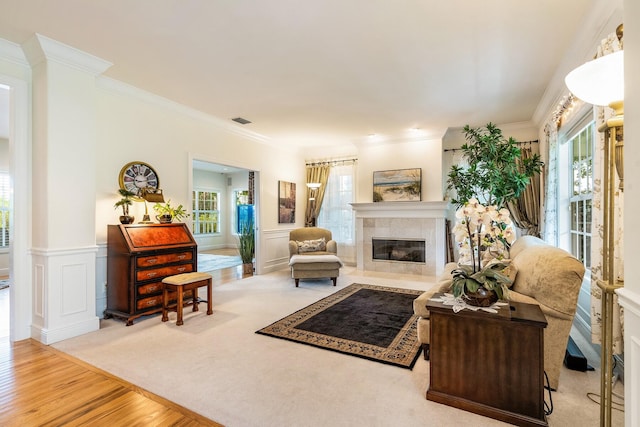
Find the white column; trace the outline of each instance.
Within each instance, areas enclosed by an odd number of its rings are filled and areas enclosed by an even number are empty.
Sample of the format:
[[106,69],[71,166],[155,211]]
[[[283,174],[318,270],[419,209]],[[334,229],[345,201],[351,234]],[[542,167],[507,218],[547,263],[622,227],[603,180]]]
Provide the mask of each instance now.
[[36,35],[22,46],[32,68],[33,100],[33,244],[32,254],[33,302],[32,337],[48,344],[98,329],[100,324],[95,309],[96,299],[96,257],[95,228],[96,160],[95,155],[96,133],[95,77],[112,64],[40,35]]

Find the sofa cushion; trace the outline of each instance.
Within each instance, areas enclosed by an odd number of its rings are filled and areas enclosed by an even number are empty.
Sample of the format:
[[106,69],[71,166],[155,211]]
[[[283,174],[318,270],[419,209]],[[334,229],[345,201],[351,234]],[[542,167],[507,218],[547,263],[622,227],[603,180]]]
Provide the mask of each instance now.
[[324,237],[323,238],[311,240],[297,241],[299,253],[311,252],[326,251],[326,241]]

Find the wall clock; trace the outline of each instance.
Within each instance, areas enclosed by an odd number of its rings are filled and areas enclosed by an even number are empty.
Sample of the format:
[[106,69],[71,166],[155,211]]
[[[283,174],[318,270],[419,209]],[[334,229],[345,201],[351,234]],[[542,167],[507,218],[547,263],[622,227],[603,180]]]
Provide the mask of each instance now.
[[151,188],[155,190],[159,190],[159,178],[157,172],[147,163],[139,161],[134,161],[124,165],[119,174],[119,187],[135,193],[138,197],[142,197],[142,189],[147,188]]

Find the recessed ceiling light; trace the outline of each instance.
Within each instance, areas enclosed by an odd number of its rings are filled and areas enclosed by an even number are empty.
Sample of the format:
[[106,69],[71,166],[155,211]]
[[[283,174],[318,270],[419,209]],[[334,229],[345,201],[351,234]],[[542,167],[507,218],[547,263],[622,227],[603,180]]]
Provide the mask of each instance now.
[[238,118],[233,118],[232,120],[243,125],[251,123],[252,122],[241,117],[236,117]]

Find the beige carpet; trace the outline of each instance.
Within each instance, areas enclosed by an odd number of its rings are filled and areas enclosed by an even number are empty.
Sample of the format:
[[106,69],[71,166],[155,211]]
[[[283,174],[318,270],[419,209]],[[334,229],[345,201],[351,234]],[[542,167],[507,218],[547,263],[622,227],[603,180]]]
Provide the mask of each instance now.
[[[507,425],[490,419],[425,400],[429,379],[429,363],[420,357],[412,371],[342,354],[256,334],[255,331],[354,282],[426,290],[431,284],[431,280],[408,276],[373,274],[359,275],[352,267],[342,269],[337,288],[328,281],[302,281],[297,289],[287,270],[266,275],[256,276],[214,287],[214,315],[186,311],[184,326],[176,327],[174,312],[167,323],[162,323],[159,316],[138,320],[131,328],[114,319],[101,322],[101,330],[55,344],[57,348],[230,427],[269,426],[454,426],[462,425],[485,426]],[[551,426],[599,426],[599,407],[586,396],[588,392],[599,393],[599,372],[577,372],[563,369],[559,391],[553,393],[554,413],[548,418]],[[623,426],[623,413],[614,410],[614,425]],[[622,393],[619,383],[615,391]],[[595,367],[597,361],[588,360]]]

